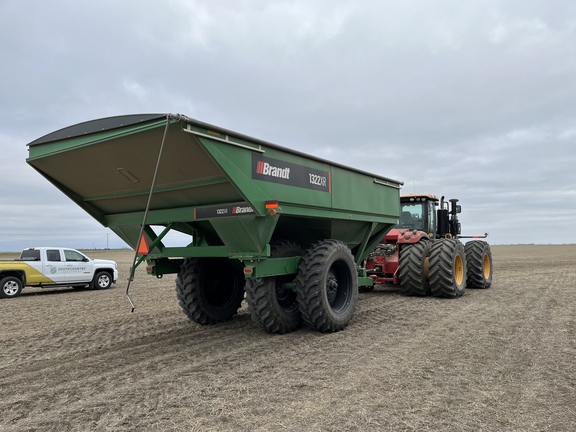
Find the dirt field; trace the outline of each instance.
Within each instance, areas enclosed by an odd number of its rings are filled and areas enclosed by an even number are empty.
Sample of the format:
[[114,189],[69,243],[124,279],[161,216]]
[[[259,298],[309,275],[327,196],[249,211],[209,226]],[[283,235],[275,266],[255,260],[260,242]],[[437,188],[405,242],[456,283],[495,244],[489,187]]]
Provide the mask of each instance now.
[[349,327],[340,333],[322,334],[305,329],[286,335],[267,335],[253,324],[245,306],[231,322],[204,328],[189,321],[180,310],[174,293],[174,277],[156,279],[139,272],[130,292],[137,307],[133,315],[124,295],[132,252],[96,252],[89,255],[118,260],[122,279],[109,291],[91,291],[26,289],[18,299],[0,300],[0,431],[389,431],[571,431],[576,429],[576,245],[559,246],[493,246],[494,282],[490,290],[469,290],[458,300],[403,297],[387,289],[361,294],[357,311]]

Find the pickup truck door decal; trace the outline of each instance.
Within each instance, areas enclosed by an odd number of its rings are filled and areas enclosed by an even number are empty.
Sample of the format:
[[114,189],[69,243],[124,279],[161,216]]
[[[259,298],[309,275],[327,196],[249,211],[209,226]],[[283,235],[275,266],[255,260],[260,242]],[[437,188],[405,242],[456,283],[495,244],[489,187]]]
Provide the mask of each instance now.
[[66,262],[66,280],[71,283],[76,282],[87,282],[90,278],[92,267],[89,263],[85,261],[85,256],[74,250],[64,249],[63,251]]
[[67,281],[67,272],[66,263],[62,261],[60,250],[56,249],[50,249],[46,251],[46,258],[45,269],[44,274],[48,277],[55,283],[59,284]]

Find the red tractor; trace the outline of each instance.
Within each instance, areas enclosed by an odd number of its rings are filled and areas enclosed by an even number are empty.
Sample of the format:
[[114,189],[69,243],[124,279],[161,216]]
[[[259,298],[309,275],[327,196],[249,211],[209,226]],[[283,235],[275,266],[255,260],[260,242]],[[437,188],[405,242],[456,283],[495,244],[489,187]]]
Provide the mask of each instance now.
[[401,213],[398,225],[386,235],[382,242],[368,257],[365,264],[367,275],[374,279],[374,284],[399,284],[401,293],[407,295],[422,296],[433,295],[439,297],[455,298],[461,296],[466,288],[490,288],[492,281],[492,257],[489,244],[481,240],[468,241],[465,245],[460,242],[460,238],[484,238],[488,236],[462,236],[460,223],[457,215],[462,211],[457,199],[450,199],[448,204],[443,197],[439,200],[436,196],[421,194],[401,195]]

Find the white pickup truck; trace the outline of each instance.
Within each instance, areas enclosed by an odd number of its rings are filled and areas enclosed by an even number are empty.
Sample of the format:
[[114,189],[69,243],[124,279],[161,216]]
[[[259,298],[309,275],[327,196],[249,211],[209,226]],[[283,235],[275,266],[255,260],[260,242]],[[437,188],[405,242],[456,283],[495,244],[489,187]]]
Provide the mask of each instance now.
[[21,252],[20,258],[8,261],[0,261],[0,298],[11,298],[19,296],[24,286],[45,288],[66,287],[89,287],[95,289],[107,289],[118,280],[118,273],[117,262],[110,260],[92,259],[78,251],[73,249],[53,247],[27,248]]

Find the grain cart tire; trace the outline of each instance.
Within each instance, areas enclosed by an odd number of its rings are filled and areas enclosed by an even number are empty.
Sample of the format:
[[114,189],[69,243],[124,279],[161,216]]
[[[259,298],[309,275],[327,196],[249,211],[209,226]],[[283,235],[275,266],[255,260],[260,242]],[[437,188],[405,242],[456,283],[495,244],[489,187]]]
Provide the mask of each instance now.
[[488,243],[484,241],[470,241],[465,244],[466,263],[467,267],[466,282],[468,288],[474,288],[485,289],[490,288],[492,281],[492,256],[490,247]]
[[242,269],[234,267],[227,258],[186,258],[182,265],[176,279],[176,292],[179,303],[185,314],[194,322],[204,325],[213,324],[230,320],[237,312],[244,298],[244,287],[245,281]]
[[[280,276],[252,279],[247,279],[246,286],[246,298],[253,321],[260,325],[266,332],[281,334],[294,331],[301,327],[302,319],[295,290],[291,289],[289,285],[295,281],[295,275]],[[271,244],[271,258],[280,258],[302,256],[302,250],[296,243],[288,241],[279,241]]]
[[108,272],[102,271],[96,273],[92,282],[91,287],[94,289],[99,290],[103,290],[107,289],[111,286],[113,281],[111,276]]
[[440,239],[433,242],[430,254],[430,282],[432,293],[435,297],[456,298],[462,296],[464,293],[466,281],[466,259],[463,245],[458,240],[450,239]]
[[0,298],[14,298],[20,295],[23,287],[22,281],[18,278],[13,276],[6,276],[0,280]]
[[334,240],[324,240],[317,243],[305,252],[300,265],[297,280],[297,297],[304,322],[310,327],[323,332],[335,332],[341,330],[347,326],[353,315],[358,299],[358,280],[357,267],[350,251],[346,245],[340,241]]
[[431,240],[427,237],[422,237],[417,243],[411,244],[403,245],[400,251],[399,270],[400,288],[400,292],[405,295],[414,296],[427,296],[431,294],[431,290],[429,282],[429,261],[431,245]]

